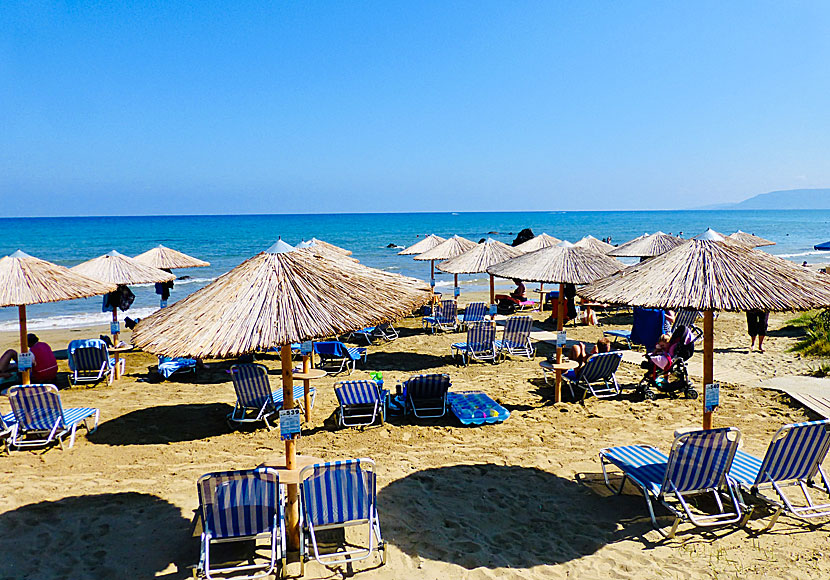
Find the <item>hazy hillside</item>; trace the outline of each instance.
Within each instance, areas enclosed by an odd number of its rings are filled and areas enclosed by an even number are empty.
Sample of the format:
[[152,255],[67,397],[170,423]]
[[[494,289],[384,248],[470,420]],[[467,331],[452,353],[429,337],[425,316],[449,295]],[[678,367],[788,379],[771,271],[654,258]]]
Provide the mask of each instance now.
[[760,194],[735,204],[720,204],[706,207],[705,209],[830,209],[830,189],[796,189],[790,190],[776,191]]

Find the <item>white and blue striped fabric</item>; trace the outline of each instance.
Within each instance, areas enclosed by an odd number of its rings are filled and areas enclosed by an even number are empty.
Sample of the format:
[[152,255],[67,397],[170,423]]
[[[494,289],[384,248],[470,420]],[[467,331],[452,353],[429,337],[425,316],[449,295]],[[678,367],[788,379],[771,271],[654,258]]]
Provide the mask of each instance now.
[[89,371],[87,372],[97,371],[102,367],[103,363],[109,359],[106,343],[100,339],[75,339],[70,342],[67,351],[67,357],[70,370]]
[[[72,433],[70,448],[74,442],[74,434],[78,425],[93,417],[97,420],[99,410],[95,408],[63,408],[57,387],[50,384],[32,384],[12,387],[7,394],[13,411],[2,418],[6,423],[15,425],[15,432],[12,439],[12,445],[19,447],[45,445],[55,440],[59,441],[61,436],[68,432]],[[46,438],[29,440],[21,439],[29,434],[47,432]]]
[[591,356],[586,363],[581,372],[581,377],[587,382],[592,383],[601,380],[607,380],[612,378],[618,369],[623,356],[621,352],[609,352],[605,353],[598,353]]
[[424,317],[423,322],[424,326],[430,326],[433,331],[437,328],[444,330],[454,330],[458,325],[457,304],[455,300],[442,300],[436,308],[433,316]]
[[720,428],[688,433],[678,438],[681,443],[674,445],[666,473],[665,485],[671,484],[678,493],[717,488],[723,483],[732,461],[736,448],[735,442],[730,439],[731,428]]
[[448,374],[424,374],[411,377],[403,383],[405,395],[417,401],[419,399],[433,399],[445,396],[451,385],[450,378]]
[[344,381],[335,385],[335,392],[340,404],[345,406],[362,405],[371,405],[380,402],[380,391],[376,382],[369,380],[357,380],[355,381]]
[[509,355],[518,354],[531,358],[534,352],[530,341],[530,334],[533,320],[530,316],[512,316],[506,320],[502,339],[496,341],[496,346],[499,351],[506,351]]
[[254,408],[259,409],[267,401],[271,400],[272,395],[266,367],[256,364],[240,364],[232,366],[231,371],[232,381],[236,392],[238,404],[245,408]]
[[467,341],[452,344],[451,348],[454,354],[460,354],[465,365],[469,357],[478,360],[494,360],[497,354],[496,343],[496,330],[493,324],[486,322],[477,322],[468,325],[467,334]]
[[375,496],[375,471],[361,469],[361,460],[357,459],[315,465],[312,473],[302,482],[302,498],[304,519],[313,526],[327,526],[365,520],[369,520],[374,508]]
[[276,517],[282,507],[279,500],[279,474],[274,470],[243,470],[212,473],[200,478],[197,485],[205,532],[209,535],[212,540],[248,537],[268,532],[273,532]]
[[466,325],[477,322],[481,322],[485,320],[485,317],[488,312],[488,307],[486,303],[482,302],[474,302],[467,305],[463,315],[458,318]]

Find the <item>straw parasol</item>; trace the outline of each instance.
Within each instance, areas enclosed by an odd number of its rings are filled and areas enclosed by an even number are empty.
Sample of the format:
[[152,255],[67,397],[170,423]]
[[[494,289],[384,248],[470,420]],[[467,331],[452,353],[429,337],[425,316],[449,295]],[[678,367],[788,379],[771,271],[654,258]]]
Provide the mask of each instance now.
[[340,260],[345,260],[353,262],[359,262],[356,258],[351,257],[351,252],[345,250],[313,238],[311,240],[303,241],[296,245],[296,248],[301,249],[307,249],[313,253],[316,254],[322,255],[331,259]]
[[[420,281],[370,268],[351,261],[334,259],[305,249],[296,249],[279,240],[271,248],[253,257],[181,301],[142,320],[134,332],[134,343],[146,351],[169,356],[228,357],[280,346],[284,400],[283,409],[294,408],[291,343],[344,333],[398,318],[427,302],[430,295],[427,287]],[[288,485],[288,534],[293,546],[298,547],[297,484]],[[286,442],[286,467],[293,470],[297,467],[294,440],[289,438]],[[303,371],[308,372],[308,360],[304,356]]]
[[704,232],[693,237],[692,239],[707,241],[725,241],[727,237],[711,228],[707,228]]
[[659,231],[653,234],[641,236],[609,251],[606,255],[618,257],[629,257],[648,258],[662,254],[688,241]]
[[134,257],[134,261],[159,269],[181,269],[199,267],[206,267],[211,266],[209,262],[193,257],[162,245],[158,246]]
[[[455,274],[467,274],[487,272],[487,268],[523,254],[519,249],[495,240],[489,237],[485,242],[478,244],[473,248],[462,254],[439,264],[438,269],[442,271]],[[494,283],[494,277],[490,273],[490,303],[495,304]]]
[[750,247],[758,247],[775,245],[776,243],[758,236],[738,230],[734,233],[726,237],[730,239],[733,239]]
[[298,247],[305,243],[309,243],[313,245],[318,245],[326,249],[347,256],[352,256],[352,251],[345,249],[335,245],[313,237],[310,240],[301,242]]
[[[122,285],[140,284],[162,282],[167,282],[175,280],[175,276],[171,273],[146,265],[116,251],[112,250],[111,252],[72,267],[72,271],[106,283]],[[113,306],[113,344],[118,347],[118,322],[117,307]]]
[[[28,352],[26,313],[26,306],[32,304],[47,303],[88,297],[107,293],[116,289],[114,284],[102,282],[72,271],[67,268],[31,256],[19,250],[0,260],[0,307],[18,306],[19,316],[21,353]],[[22,384],[29,384],[29,371],[22,372]]]
[[432,248],[447,240],[444,238],[434,234],[430,234],[423,239],[397,253],[400,255],[417,255],[432,249]]
[[614,246],[598,239],[590,235],[587,235],[574,244],[576,246],[591,249],[599,253],[606,253],[614,248]]
[[[627,269],[619,274],[598,281],[580,290],[579,294],[589,299],[664,309],[691,309],[704,311],[704,386],[713,383],[713,329],[714,311],[784,311],[807,310],[830,305],[830,284],[818,275],[783,259],[733,243],[703,240],[692,240],[662,255]],[[704,412],[703,428],[710,428],[712,421],[711,413]]]
[[526,253],[547,247],[554,246],[562,241],[562,240],[544,233],[538,235],[514,247]]
[[[562,332],[564,321],[564,284],[580,285],[589,283],[619,271],[625,266],[621,262],[604,254],[563,241],[558,245],[538,250],[487,268],[488,273],[500,277],[559,284],[557,307],[557,329]],[[561,369],[556,369],[555,401],[559,402],[561,398]],[[562,348],[557,347],[557,364],[561,364]]]
[[[430,261],[431,267],[430,285],[433,289],[435,284],[434,267],[434,262],[451,259],[475,247],[477,244],[470,240],[454,234],[453,236],[429,250],[414,257],[415,260],[422,261]],[[454,277],[454,295],[459,295],[457,273]]]

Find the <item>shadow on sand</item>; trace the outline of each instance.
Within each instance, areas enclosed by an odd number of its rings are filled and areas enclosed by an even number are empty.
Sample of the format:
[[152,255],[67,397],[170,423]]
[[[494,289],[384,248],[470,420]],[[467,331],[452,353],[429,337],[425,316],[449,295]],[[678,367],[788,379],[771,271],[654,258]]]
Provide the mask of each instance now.
[[205,404],[187,404],[151,407],[137,410],[101,423],[96,431],[87,437],[92,443],[110,445],[141,445],[200,440],[232,431],[225,420],[233,407],[224,403],[207,403]]

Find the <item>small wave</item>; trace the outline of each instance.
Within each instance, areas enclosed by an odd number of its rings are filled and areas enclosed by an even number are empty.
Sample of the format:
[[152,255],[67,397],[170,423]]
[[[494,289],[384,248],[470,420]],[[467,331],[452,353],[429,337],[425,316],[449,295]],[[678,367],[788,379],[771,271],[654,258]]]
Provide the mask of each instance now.
[[[61,315],[43,318],[34,318],[27,320],[27,328],[31,330],[40,330],[94,326],[108,324],[112,319],[112,314],[108,312],[94,312],[69,315]],[[132,309],[125,313],[119,312],[121,321],[124,315],[133,318],[144,318],[159,309],[152,307]],[[0,332],[11,331],[17,331],[19,322],[16,320],[0,323]]]
[[814,250],[799,253],[775,254],[778,257],[784,258],[799,257],[814,255],[828,255],[830,258],[830,252]]

